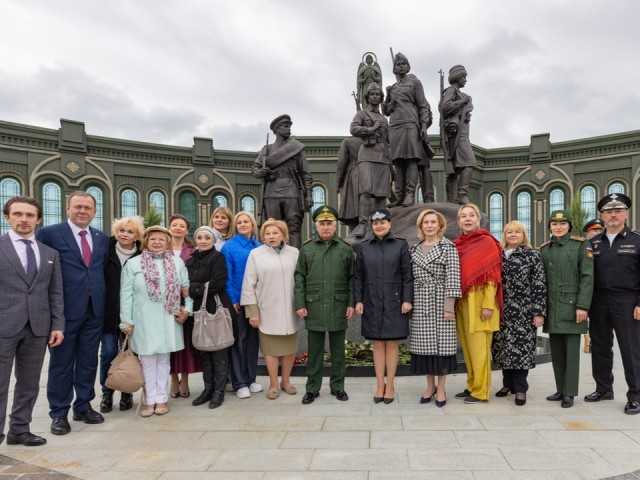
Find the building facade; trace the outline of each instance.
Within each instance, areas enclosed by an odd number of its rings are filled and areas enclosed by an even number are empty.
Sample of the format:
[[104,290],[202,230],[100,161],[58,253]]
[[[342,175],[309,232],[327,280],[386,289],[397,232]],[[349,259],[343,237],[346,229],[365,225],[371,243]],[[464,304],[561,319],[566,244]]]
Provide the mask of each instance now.
[[[261,182],[250,175],[250,167],[258,153],[220,150],[214,149],[213,139],[196,137],[191,147],[163,145],[88,135],[83,122],[61,119],[58,130],[0,121],[0,203],[18,194],[33,196],[44,206],[43,225],[57,223],[65,218],[65,198],[74,190],[87,190],[98,200],[98,211],[92,226],[110,233],[112,219],[124,216],[143,215],[152,204],[166,223],[171,214],[180,213],[190,220],[193,229],[207,223],[212,211],[218,206],[228,206],[234,212],[244,210],[255,213],[258,207]],[[492,233],[499,236],[506,221],[517,219],[524,223],[535,246],[543,243],[548,235],[546,227],[551,210],[567,207],[572,196],[577,193],[591,218],[596,217],[596,202],[605,194],[614,192],[627,194],[636,206],[640,169],[640,130],[563,142],[551,143],[549,134],[532,135],[530,145],[491,149],[474,146],[478,166],[474,174],[469,196],[489,217]],[[337,206],[336,167],[339,146],[344,137],[296,137],[304,144],[314,182],[313,197],[315,206],[327,203]],[[437,150],[432,165],[437,202],[445,201],[445,180],[438,136],[430,136],[430,142]],[[632,210],[629,221],[631,228],[637,228],[638,208]],[[312,235],[313,226],[307,214],[303,236]],[[4,234],[9,227],[3,219],[0,228]],[[339,233],[344,236],[348,230],[342,225]]]

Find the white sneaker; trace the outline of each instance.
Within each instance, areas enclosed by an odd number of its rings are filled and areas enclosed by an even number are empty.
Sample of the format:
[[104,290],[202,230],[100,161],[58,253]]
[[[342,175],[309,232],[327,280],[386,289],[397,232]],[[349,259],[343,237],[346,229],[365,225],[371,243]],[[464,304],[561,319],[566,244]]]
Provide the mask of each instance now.
[[237,398],[242,399],[250,398],[251,394],[249,388],[245,387],[242,387],[236,391],[236,394]]
[[250,392],[253,393],[263,392],[263,385],[255,382],[248,387]]

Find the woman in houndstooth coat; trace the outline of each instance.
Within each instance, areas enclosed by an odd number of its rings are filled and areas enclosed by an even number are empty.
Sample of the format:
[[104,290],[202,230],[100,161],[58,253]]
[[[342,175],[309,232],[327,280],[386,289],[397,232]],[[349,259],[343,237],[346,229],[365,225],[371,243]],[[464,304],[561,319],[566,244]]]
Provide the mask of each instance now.
[[[456,370],[457,341],[455,315],[455,299],[461,296],[459,259],[455,245],[443,236],[446,226],[446,220],[441,214],[431,209],[427,209],[418,216],[417,222],[418,236],[422,241],[410,249],[414,279],[414,308],[410,326],[410,347],[412,354],[411,368],[413,373],[427,376],[427,387],[419,403],[429,403],[435,395],[436,405],[440,407],[446,403],[445,383],[447,374]],[[438,376],[437,387],[435,380]]]

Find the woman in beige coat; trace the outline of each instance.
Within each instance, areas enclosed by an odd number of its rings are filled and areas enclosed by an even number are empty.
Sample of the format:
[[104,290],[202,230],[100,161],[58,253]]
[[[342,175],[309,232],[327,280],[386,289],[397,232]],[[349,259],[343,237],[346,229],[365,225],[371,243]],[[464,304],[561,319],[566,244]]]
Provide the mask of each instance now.
[[299,320],[294,308],[294,273],[299,252],[297,248],[287,245],[288,231],[287,224],[279,220],[269,219],[263,224],[260,232],[264,245],[252,250],[247,261],[242,287],[241,301],[251,326],[259,329],[260,348],[264,355],[270,381],[267,397],[272,400],[278,397],[278,370],[279,358],[282,362],[282,380],[279,387],[291,396],[298,392],[290,382],[290,376],[297,348],[297,332]]

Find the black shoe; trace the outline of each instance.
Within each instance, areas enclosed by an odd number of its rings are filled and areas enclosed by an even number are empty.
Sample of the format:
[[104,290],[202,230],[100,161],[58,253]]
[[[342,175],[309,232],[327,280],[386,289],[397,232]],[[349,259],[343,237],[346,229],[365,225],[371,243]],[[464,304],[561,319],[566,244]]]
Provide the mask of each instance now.
[[433,398],[434,398],[436,394],[434,392],[434,394],[428,397],[425,397],[421,396],[419,401],[421,405],[422,404],[425,404],[430,403]]
[[192,401],[192,405],[194,406],[198,406],[208,402],[211,401],[213,394],[213,390],[210,388],[205,388],[205,390],[197,397]]
[[376,404],[383,402],[384,398],[385,397],[378,397],[374,396],[373,398],[373,402]]
[[209,404],[209,408],[212,409],[217,408],[221,406],[224,400],[225,393],[223,389],[218,391],[214,392],[212,396]]
[[560,392],[555,392],[555,393],[546,397],[546,400],[551,401],[561,401],[563,396]]
[[393,402],[394,401],[394,397],[383,397],[383,403],[387,405]]
[[342,401],[348,401],[349,398],[347,393],[343,390],[339,389],[340,390],[331,390],[330,394],[335,396],[337,400]]
[[464,398],[464,403],[467,404],[475,404],[483,402],[484,401],[480,399],[471,395],[468,395],[468,396]]
[[497,397],[505,397],[512,393],[511,389],[508,387],[504,387],[495,393],[496,398]]
[[[515,401],[515,405],[518,406],[524,406],[526,403],[526,393],[522,393],[518,392],[520,393],[516,393]],[[518,398],[518,395],[523,395],[523,397],[522,398]]]
[[319,397],[319,393],[306,392],[302,399],[302,404],[306,405],[312,403],[316,400],[315,399]]
[[6,437],[8,445],[14,445],[21,444],[24,446],[41,446],[47,443],[46,439],[28,432],[17,434],[11,433],[13,432],[8,432]]
[[100,405],[100,412],[103,413],[107,413],[112,411],[113,401],[113,392],[107,392],[102,394],[102,397]]
[[122,411],[130,410],[133,406],[133,395],[129,393],[122,393],[119,404],[119,410]]
[[572,396],[562,396],[561,405],[562,408],[569,408],[573,406],[574,401],[574,397]]
[[640,412],[640,403],[636,401],[628,401],[624,408],[624,413],[627,414],[632,415],[639,414]]
[[55,435],[65,435],[71,432],[71,427],[66,416],[61,417],[53,418],[51,426],[51,433]]
[[613,400],[614,398],[614,394],[612,391],[604,392],[598,391],[596,391],[584,397],[584,402],[597,402],[603,400]]
[[99,424],[104,422],[104,418],[100,413],[96,412],[89,406],[89,410],[82,412],[74,412],[73,416],[73,420],[78,421],[82,421],[87,424]]
[[455,394],[455,398],[460,399],[464,399],[470,395],[472,393],[467,389],[463,390],[465,391]]

